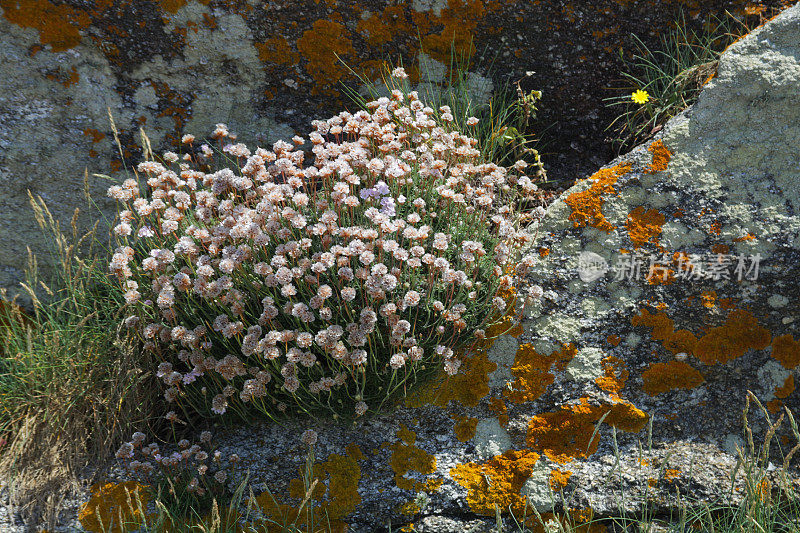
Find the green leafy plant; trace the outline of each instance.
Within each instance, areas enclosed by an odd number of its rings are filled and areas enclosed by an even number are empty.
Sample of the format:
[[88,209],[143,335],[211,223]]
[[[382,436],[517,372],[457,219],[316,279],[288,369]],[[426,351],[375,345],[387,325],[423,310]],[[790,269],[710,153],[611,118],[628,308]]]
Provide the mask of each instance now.
[[691,29],[682,13],[676,24],[676,28],[660,37],[660,47],[651,50],[637,35],[632,35],[634,47],[630,59],[625,57],[625,51],[620,48],[620,57],[627,67],[622,73],[625,84],[617,90],[622,94],[605,99],[607,105],[622,110],[608,128],[614,135],[612,141],[620,152],[629,149],[655,135],[668,120],[694,103],[706,82],[715,74],[721,52],[747,31],[746,25],[727,13],[723,18],[714,17],[708,20],[700,30]]

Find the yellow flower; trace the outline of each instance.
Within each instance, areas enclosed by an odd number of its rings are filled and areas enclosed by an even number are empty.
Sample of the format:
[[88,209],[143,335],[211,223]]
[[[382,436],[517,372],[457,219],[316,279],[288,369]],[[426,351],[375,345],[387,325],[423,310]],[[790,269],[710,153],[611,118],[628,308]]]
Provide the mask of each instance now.
[[644,104],[648,102],[650,97],[646,91],[640,90],[636,90],[638,91],[633,92],[631,96],[632,101],[637,104]]

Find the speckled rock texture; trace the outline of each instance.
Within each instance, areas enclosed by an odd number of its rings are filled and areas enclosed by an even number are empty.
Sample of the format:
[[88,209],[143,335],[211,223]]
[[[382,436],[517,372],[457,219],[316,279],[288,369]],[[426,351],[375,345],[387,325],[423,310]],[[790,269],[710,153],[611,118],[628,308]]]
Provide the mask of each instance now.
[[[570,183],[611,159],[609,148],[603,142],[603,129],[614,116],[602,104],[620,69],[619,49],[630,51],[630,34],[636,33],[652,44],[673,22],[680,7],[698,24],[706,14],[730,10],[753,21],[789,0],[766,0],[756,5],[747,0],[610,1],[597,3],[545,0],[532,2],[465,0],[362,1],[346,0],[264,2],[249,0],[0,0],[0,210],[4,215],[0,225],[0,287],[14,287],[22,278],[29,244],[38,257],[43,275],[51,263],[43,236],[32,218],[26,190],[45,199],[65,228],[77,207],[81,207],[80,228],[85,229],[103,216],[84,200],[84,170],[88,170],[88,190],[106,218],[114,215],[114,205],[104,196],[109,182],[94,173],[123,178],[123,156],[128,165],[140,158],[139,128],[144,126],[157,151],[173,147],[182,134],[208,135],[216,122],[226,122],[248,145],[307,133],[309,121],[339,112],[344,104],[340,82],[353,83],[354,78],[337,55],[356,71],[372,77],[386,58],[411,65],[424,49],[431,72],[443,77],[450,62],[452,44],[457,55],[470,49],[494,66],[498,81],[522,81],[523,90],[544,90],[537,132],[547,131],[542,149],[553,177]],[[115,146],[108,117],[110,108],[120,132],[122,155]],[[418,72],[411,72],[418,81],[428,81]]]
[[[537,237],[530,251],[537,258],[524,280],[531,292],[544,291],[541,299],[519,292],[504,323],[494,328],[495,342],[466,358],[462,373],[419,392],[397,411],[350,427],[317,424],[314,473],[323,485],[317,494],[318,513],[329,518],[334,531],[375,532],[404,527],[426,532],[495,531],[498,512],[505,531],[516,531],[510,511],[520,523],[537,511],[546,520],[561,512],[579,520],[626,511],[639,512],[646,501],[657,513],[676,508],[678,493],[708,502],[732,491],[734,500],[742,494],[742,473],[730,484],[743,434],[743,410],[748,389],[763,403],[767,415],[775,419],[784,407],[799,408],[795,382],[800,356],[798,289],[800,248],[800,9],[797,5],[732,46],[724,55],[718,73],[694,107],[668,123],[659,138],[638,148],[566,191],[532,230]],[[301,473],[308,449],[299,439],[308,421],[230,429],[216,436],[222,451],[239,454],[238,474],[248,472],[263,516],[279,522],[294,519],[302,494]],[[747,419],[757,441],[764,436],[766,416],[753,404]],[[785,431],[777,432],[773,453],[796,444]]]

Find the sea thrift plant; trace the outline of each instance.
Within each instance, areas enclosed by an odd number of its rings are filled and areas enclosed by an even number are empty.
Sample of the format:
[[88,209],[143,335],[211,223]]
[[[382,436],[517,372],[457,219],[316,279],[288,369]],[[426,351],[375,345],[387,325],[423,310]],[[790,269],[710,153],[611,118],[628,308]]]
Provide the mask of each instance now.
[[185,439],[178,441],[176,449],[168,452],[161,449],[157,443],[144,444],[146,438],[145,434],[140,432],[134,433],[130,441],[123,444],[116,453],[116,457],[122,462],[131,477],[149,487],[163,501],[178,505],[188,502],[195,502],[194,508],[207,508],[212,500],[225,501],[229,494],[227,483],[239,458],[234,454],[224,458],[220,451],[213,449],[211,432],[204,431],[200,434],[199,443],[192,443]]
[[452,115],[446,106],[434,111],[412,93],[396,90],[354,114],[344,112],[325,121],[315,121],[309,137],[312,161],[306,165],[305,140],[299,137],[252,151],[234,140],[221,123],[211,136],[217,149],[184,136],[188,154],[164,153],[163,162],[146,161],[137,166],[147,185],[144,194],[132,178],[108,191],[120,203],[118,245],[109,268],[118,277],[130,311],[125,321],[161,361],[156,374],[165,383],[165,399],[208,415],[263,413],[271,417],[298,412],[314,414],[321,411],[351,419],[382,408],[443,368],[449,376],[458,372],[461,353],[485,335],[484,330],[501,315],[506,304],[497,292],[512,285],[517,250],[529,237],[517,227],[515,204],[537,194],[537,186],[524,174],[524,161],[509,169],[481,160],[476,140],[452,128]]

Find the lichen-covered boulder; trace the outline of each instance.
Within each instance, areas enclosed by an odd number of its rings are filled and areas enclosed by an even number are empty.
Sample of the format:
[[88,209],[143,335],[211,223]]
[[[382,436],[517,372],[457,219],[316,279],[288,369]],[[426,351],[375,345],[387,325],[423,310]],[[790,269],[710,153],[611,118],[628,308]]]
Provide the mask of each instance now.
[[[484,530],[494,523],[496,513],[533,516],[533,507],[546,519],[555,510],[579,519],[616,512],[620,500],[633,512],[647,501],[663,509],[676,503],[676,488],[702,500],[728,493],[743,429],[742,413],[748,389],[762,402],[768,414],[776,418],[783,407],[800,407],[794,388],[800,353],[798,286],[800,264],[800,9],[798,5],[729,48],[696,106],[669,122],[659,138],[631,152],[564,193],[538,225],[526,282],[532,294],[507,295],[524,311],[519,323],[513,313],[491,333],[497,340],[466,359],[463,372],[410,398],[404,409],[350,428],[320,426],[314,474],[325,486],[317,493],[322,510],[343,530],[372,531],[414,522],[417,531]],[[303,496],[300,472],[307,449],[298,438],[307,424],[234,429],[221,438],[227,452],[238,452],[257,487],[271,490],[258,500],[267,517],[289,517]],[[764,435],[766,417],[753,403],[748,420],[757,437]],[[788,434],[780,433],[773,439],[786,450]]]
[[[238,454],[234,484],[247,472],[262,520],[306,526],[310,515],[297,509],[302,502],[316,509],[317,523],[329,522],[333,531],[375,532],[414,524],[414,531],[490,531],[499,513],[507,528],[537,512],[546,520],[556,512],[580,520],[617,511],[619,501],[637,511],[648,493],[651,503],[665,510],[676,502],[676,489],[691,487],[694,498],[713,498],[728,491],[742,432],[742,409],[750,389],[773,417],[785,406],[796,408],[795,377],[800,359],[800,341],[797,279],[800,274],[800,46],[800,9],[798,5],[729,48],[697,106],[671,121],[657,140],[642,146],[566,191],[532,230],[536,235],[526,282],[532,292],[506,295],[513,303],[505,320],[488,333],[496,340],[466,358],[461,373],[418,392],[401,409],[347,428],[320,423],[309,477],[319,482],[308,495],[302,480],[309,448],[299,438],[311,422],[291,422],[231,429],[216,436],[225,456]],[[754,406],[748,418],[758,437],[765,431],[764,418]],[[784,446],[792,444],[779,434],[774,440]]]

